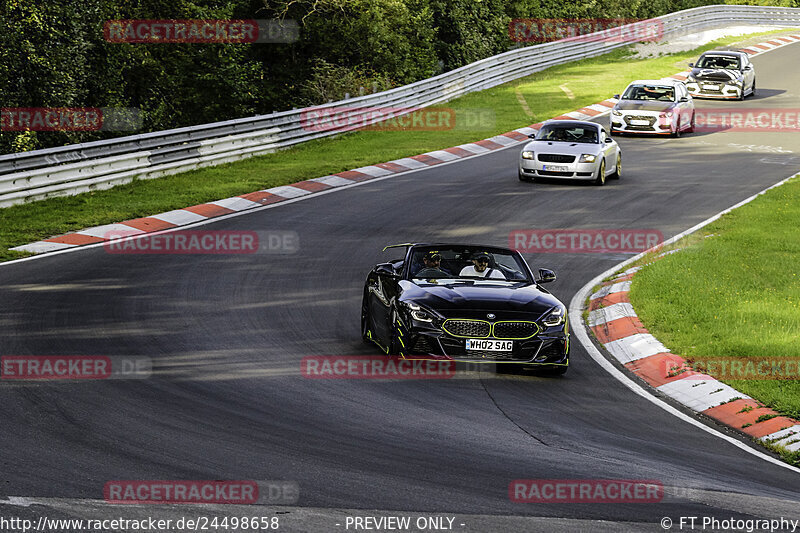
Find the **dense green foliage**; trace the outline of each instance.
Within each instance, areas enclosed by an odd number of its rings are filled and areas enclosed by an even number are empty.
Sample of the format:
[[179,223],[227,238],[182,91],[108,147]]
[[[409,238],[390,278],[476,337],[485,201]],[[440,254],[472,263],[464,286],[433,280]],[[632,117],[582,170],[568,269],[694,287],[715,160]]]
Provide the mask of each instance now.
[[[507,32],[511,18],[643,18],[713,2],[709,0],[600,0],[578,3],[549,0],[65,0],[53,3],[42,0],[0,0],[2,29],[0,36],[0,104],[4,107],[117,107],[141,109],[143,120],[141,131],[154,131],[288,109],[383,89],[422,79],[507,50],[512,45]],[[296,20],[300,26],[300,40],[290,44],[136,44],[107,42],[103,35],[103,23],[119,19],[269,19],[277,17]],[[0,153],[28,150],[102,138],[116,133],[78,132],[0,132]],[[800,0],[775,0],[796,6]]]

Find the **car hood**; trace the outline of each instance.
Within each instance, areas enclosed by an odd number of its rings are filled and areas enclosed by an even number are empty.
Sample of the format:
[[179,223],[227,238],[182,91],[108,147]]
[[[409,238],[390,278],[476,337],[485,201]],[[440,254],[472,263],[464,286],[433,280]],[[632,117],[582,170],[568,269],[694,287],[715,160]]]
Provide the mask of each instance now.
[[537,153],[548,153],[574,155],[579,155],[587,153],[591,153],[596,154],[602,145],[595,143],[580,143],[553,141],[535,140],[526,144],[522,151],[533,151]]
[[675,106],[675,102],[669,102],[646,100],[648,101],[638,100],[621,100],[616,104],[615,109],[622,111],[640,111],[663,112],[669,111]]
[[741,73],[737,70],[723,69],[709,69],[693,68],[690,74],[698,80],[728,82],[737,80],[741,77]]
[[430,309],[440,312],[447,316],[452,316],[452,311],[484,311],[503,312],[503,311],[532,313],[537,317],[560,303],[554,296],[539,289],[535,284],[527,282],[512,282],[485,280],[438,280],[437,284],[429,280],[405,280],[401,282],[402,295],[401,300],[406,301],[411,300]]

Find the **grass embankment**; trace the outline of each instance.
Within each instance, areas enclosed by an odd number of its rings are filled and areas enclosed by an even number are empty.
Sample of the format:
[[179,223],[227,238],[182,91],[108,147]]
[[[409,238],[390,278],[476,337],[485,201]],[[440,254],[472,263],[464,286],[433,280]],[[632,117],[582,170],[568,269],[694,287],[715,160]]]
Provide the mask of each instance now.
[[[694,234],[686,242],[678,241],[679,251],[656,260],[637,273],[630,294],[630,299],[645,327],[674,353],[699,363],[729,358],[797,358],[800,364],[800,242],[797,229],[800,225],[800,176],[728,214]],[[784,415],[800,420],[800,380],[773,379],[747,380],[721,379],[726,383]],[[789,460],[800,465],[800,451],[790,455]]]
[[430,131],[362,131],[330,139],[309,142],[292,149],[229,164],[192,171],[165,178],[138,181],[109,190],[53,199],[0,209],[0,261],[29,255],[7,250],[12,247],[92,226],[122,221],[312,178],[474,141],[547,119],[605,99],[621,91],[633,79],[664,77],[682,69],[702,51],[743,40],[742,35],[719,40],[688,52],[647,59],[633,59],[629,47],[599,57],[553,67],[513,82],[456,99],[445,105],[460,115],[470,111],[489,111],[494,121],[481,120],[476,126],[457,123],[453,129]]

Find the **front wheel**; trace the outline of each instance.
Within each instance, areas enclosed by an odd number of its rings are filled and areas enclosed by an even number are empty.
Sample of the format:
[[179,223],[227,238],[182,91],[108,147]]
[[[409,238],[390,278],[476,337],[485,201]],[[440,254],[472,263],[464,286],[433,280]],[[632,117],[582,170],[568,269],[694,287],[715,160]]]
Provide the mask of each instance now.
[[366,343],[371,343],[370,320],[367,291],[365,289],[364,295],[362,299],[361,320],[361,330],[362,340]]
[[693,111],[690,121],[689,127],[687,130],[688,133],[694,133],[695,127],[695,114]]
[[620,179],[621,175],[621,154],[618,153],[618,155],[615,169],[614,173],[610,176],[613,179]]
[[754,78],[752,85],[751,92],[751,96],[754,97],[756,96],[756,81]]
[[606,179],[605,170],[606,168],[605,159],[603,159],[600,164],[597,175],[595,181],[594,180],[595,185],[601,186],[605,185]]
[[530,178],[522,173],[520,172],[518,175],[519,180],[525,182],[529,182],[530,180]]
[[744,101],[746,96],[746,93],[744,85],[743,85],[741,89],[740,94],[738,100],[740,101]]
[[403,332],[396,310],[393,309],[390,315],[391,323],[389,328],[391,335],[388,355],[404,356],[407,352]]

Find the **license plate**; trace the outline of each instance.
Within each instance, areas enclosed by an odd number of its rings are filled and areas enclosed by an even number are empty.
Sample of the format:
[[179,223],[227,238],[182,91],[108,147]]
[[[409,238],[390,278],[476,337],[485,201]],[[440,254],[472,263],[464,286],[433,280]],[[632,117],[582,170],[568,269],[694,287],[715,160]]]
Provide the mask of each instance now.
[[570,167],[563,165],[543,165],[543,170],[554,171],[568,171]]
[[477,339],[466,339],[466,350],[502,352],[512,351],[513,347],[513,341],[509,340],[478,339]]
[[703,90],[704,89],[713,90],[719,90],[720,86],[715,84],[706,84],[702,85]]
[[650,125],[650,121],[637,119],[631,119],[630,122],[631,125],[642,126],[646,126]]

